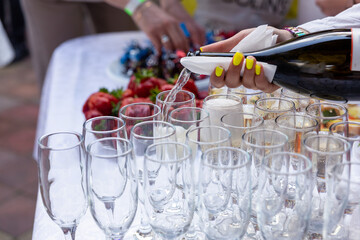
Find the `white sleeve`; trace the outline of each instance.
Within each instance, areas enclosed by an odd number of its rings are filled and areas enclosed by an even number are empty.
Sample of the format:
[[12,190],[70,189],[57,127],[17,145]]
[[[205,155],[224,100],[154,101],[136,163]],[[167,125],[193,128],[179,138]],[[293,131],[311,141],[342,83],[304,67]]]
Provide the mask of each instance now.
[[314,32],[333,29],[341,29],[360,28],[360,4],[357,4],[335,16],[331,17],[327,17],[325,18],[312,21],[306,23],[298,26],[299,27],[304,29],[310,32]]

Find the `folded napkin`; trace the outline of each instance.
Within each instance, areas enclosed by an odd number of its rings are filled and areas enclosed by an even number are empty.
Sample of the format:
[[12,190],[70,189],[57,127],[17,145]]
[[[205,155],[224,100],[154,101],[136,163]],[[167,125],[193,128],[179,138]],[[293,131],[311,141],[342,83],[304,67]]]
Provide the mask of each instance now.
[[[278,36],[273,34],[273,30],[267,28],[267,25],[261,25],[252,32],[238,43],[230,52],[250,52],[260,50],[275,45]],[[193,72],[198,74],[211,75],[211,74],[217,66],[220,66],[227,70],[233,58],[227,57],[216,57],[194,56],[190,56],[188,57],[183,57],[181,60],[181,64],[188,69]],[[267,79],[271,82],[274,76],[277,66],[269,64],[262,62],[258,62],[263,66],[265,75]],[[244,70],[244,65],[243,63],[241,74],[241,76]]]

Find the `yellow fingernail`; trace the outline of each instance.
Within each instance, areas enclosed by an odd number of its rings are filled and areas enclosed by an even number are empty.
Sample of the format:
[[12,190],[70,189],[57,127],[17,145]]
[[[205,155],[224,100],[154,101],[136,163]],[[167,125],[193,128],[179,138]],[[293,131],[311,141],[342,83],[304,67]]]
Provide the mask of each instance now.
[[257,64],[256,63],[255,69],[255,73],[256,75],[260,75],[261,71],[261,66]]
[[216,66],[215,74],[218,78],[219,77],[222,75],[224,69],[222,67],[218,66],[217,68]]
[[203,48],[201,47],[199,48],[200,52],[203,52]]
[[234,66],[238,66],[241,62],[243,58],[243,54],[239,52],[236,52],[233,58],[233,64]]
[[254,63],[254,59],[248,58],[246,58],[246,68],[250,70],[251,69],[252,69]]

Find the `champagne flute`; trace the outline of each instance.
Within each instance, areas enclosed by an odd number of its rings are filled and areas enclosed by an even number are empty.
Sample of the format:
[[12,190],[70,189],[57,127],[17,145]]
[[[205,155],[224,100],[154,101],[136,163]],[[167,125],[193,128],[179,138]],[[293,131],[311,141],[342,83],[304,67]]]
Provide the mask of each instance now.
[[263,118],[255,114],[243,112],[237,112],[233,113],[225,114],[225,115],[221,117],[221,122],[223,127],[229,130],[231,134],[231,138],[232,146],[235,147],[241,148],[242,144],[242,138],[243,134],[249,131],[253,130],[262,126],[264,122]]
[[348,117],[348,113],[346,107],[339,104],[323,102],[324,103],[316,103],[312,104],[307,107],[306,108],[306,114],[312,117],[317,119],[319,123],[319,126],[317,130],[318,131],[328,132],[328,131],[330,127],[333,123],[343,121],[347,121]]
[[259,196],[257,203],[257,210],[258,222],[263,238],[269,240],[276,240],[280,239],[285,240],[302,240],[306,232],[310,217],[311,205],[311,196],[312,190],[311,186],[312,180],[312,165],[310,159],[300,154],[285,152],[268,154],[264,159],[260,169],[259,186],[258,192]]
[[162,119],[160,120],[168,121],[168,116],[171,111],[178,108],[183,107],[194,107],[196,106],[195,101],[195,95],[191,92],[185,90],[181,90],[176,94],[175,99],[173,102],[169,101],[170,102],[165,102],[166,98],[170,92],[170,90],[168,91],[164,91],[157,94],[156,99],[156,103],[160,108],[162,112]]
[[77,227],[81,218],[86,212],[88,204],[86,182],[85,161],[84,140],[81,134],[74,132],[55,132],[41,137],[38,141],[38,169],[40,190],[44,206],[48,214],[53,221],[60,226],[64,234],[66,240],[74,240]]
[[330,133],[331,134],[341,138],[349,142],[351,146],[350,149],[349,153],[347,155],[347,161],[360,162],[360,122],[348,121],[344,121],[346,122],[338,122],[331,125],[329,129]]
[[160,120],[161,116],[161,111],[160,107],[154,104],[150,103],[145,103],[139,102],[141,103],[135,103],[129,104],[123,107],[119,110],[119,114],[120,118],[124,120],[126,125],[126,133],[129,138],[130,134],[132,127],[136,124],[141,122],[148,121]]
[[219,94],[215,95],[211,95],[206,97],[203,102],[203,109],[204,109],[209,113],[210,121],[211,125],[220,126],[222,126],[221,121],[221,117],[226,114],[235,112],[242,111],[242,103],[240,98],[234,95],[228,94],[230,95],[224,94]]
[[130,227],[135,217],[138,203],[138,190],[136,172],[133,153],[133,148],[131,142],[122,138],[111,137],[99,139],[89,144],[88,149],[87,170],[90,205],[90,209],[93,217],[98,226],[103,230],[108,240],[122,239]]
[[325,204],[324,223],[324,229],[323,233],[324,239],[329,240],[341,239],[352,240],[359,239],[360,229],[360,224],[359,220],[360,214],[360,163],[356,162],[343,162],[345,163],[340,163],[335,166],[333,171],[329,174],[327,196]]
[[251,168],[252,190],[252,201],[251,212],[252,216],[251,221],[252,225],[248,229],[247,233],[250,238],[258,234],[257,229],[258,229],[257,222],[256,203],[258,200],[258,185],[260,169],[261,164],[264,157],[272,153],[275,153],[287,151],[288,137],[280,131],[265,129],[256,129],[246,132],[242,137],[242,149],[248,152],[251,156],[252,163]]
[[322,237],[324,221],[323,217],[324,215],[324,205],[326,197],[327,188],[326,184],[328,177],[328,173],[330,173],[335,165],[342,162],[346,158],[346,154],[349,152],[350,144],[344,140],[335,136],[322,134],[318,135],[308,134],[304,140],[302,153],[312,161],[313,165],[312,171],[314,179],[312,188],[313,190],[313,196],[311,217],[308,232],[308,239],[317,239]]
[[128,138],[127,137],[125,121],[120,118],[112,116],[101,116],[99,117],[92,118],[84,122],[83,127],[83,132],[85,148],[87,150],[88,145],[92,142],[98,139],[112,137]]
[[314,99],[300,94],[287,89],[282,88],[281,91],[281,95],[280,93],[281,98],[283,98],[291,100],[295,103],[295,107],[297,112],[305,112],[306,107],[314,103],[319,103],[319,100]]
[[148,146],[145,153],[143,181],[145,198],[144,199],[145,208],[149,219],[150,224],[155,232],[163,239],[174,239],[185,233],[189,229],[195,210],[195,202],[194,184],[192,176],[191,151],[187,145],[175,142],[158,142]]
[[139,193],[140,213],[141,221],[140,226],[135,233],[135,237],[139,239],[154,239],[154,235],[148,220],[144,206],[144,198],[143,179],[144,163],[145,151],[148,146],[155,143],[164,142],[176,141],[176,131],[175,127],[171,124],[166,122],[160,121],[144,121],[136,124],[132,129],[130,135],[130,141],[132,142],[134,149],[135,160],[136,166],[136,172],[138,180],[139,186]]
[[181,143],[185,143],[186,137],[186,131],[192,127],[206,126],[210,125],[209,113],[205,110],[201,108],[193,107],[180,107],[170,112],[169,118],[169,122],[175,126],[176,130],[177,141]]
[[232,239],[240,239],[245,233],[249,223],[251,208],[251,177],[250,168],[251,162],[250,155],[241,149],[229,147],[218,147],[207,150],[203,155],[201,163],[201,174],[199,182],[199,200],[198,213],[200,217],[200,227],[206,235],[207,239],[221,239],[225,240]]
[[289,140],[289,152],[301,153],[302,145],[304,136],[312,132],[315,133],[317,129],[318,125],[318,121],[316,119],[306,115],[297,113],[289,113],[287,114],[281,115],[276,118],[275,121],[277,129],[287,135]]
[[266,97],[266,94],[264,92],[260,91],[256,91],[247,89],[242,86],[243,87],[238,88],[234,88],[230,89],[230,94],[232,94],[240,98],[243,104],[243,111],[246,113],[254,113],[254,110],[255,102],[260,99]]
[[273,97],[269,97],[267,98],[263,98],[256,101],[255,106],[254,113],[264,118],[264,123],[263,127],[266,128],[270,129],[275,127],[275,118],[286,113],[293,112],[295,112],[295,106],[294,102],[288,99],[279,98]]
[[[201,158],[204,152],[210,148],[219,147],[231,147],[231,135],[230,131],[222,127],[211,125],[209,126],[205,126],[193,127],[189,129],[186,133],[186,140],[185,144],[189,146],[192,154],[191,159],[194,171],[193,178],[195,183],[195,187],[199,185],[199,178],[201,174]],[[204,239],[205,237],[203,233],[199,228],[199,220],[196,214],[190,229],[184,238],[189,239]],[[197,207],[199,194],[198,193],[198,188],[196,188],[195,193],[196,197],[195,202]]]

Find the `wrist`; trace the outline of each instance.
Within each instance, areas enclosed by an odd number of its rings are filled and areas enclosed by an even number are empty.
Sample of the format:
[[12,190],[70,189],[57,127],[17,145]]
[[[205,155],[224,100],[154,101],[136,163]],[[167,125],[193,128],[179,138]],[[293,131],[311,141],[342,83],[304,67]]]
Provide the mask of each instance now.
[[129,0],[125,7],[124,6],[124,10],[128,15],[133,16],[138,9],[140,9],[142,5],[143,5],[148,1],[146,0]]
[[307,34],[308,34],[308,32],[301,28],[297,27],[285,27],[284,30],[285,30],[292,34],[293,37],[298,37],[303,36]]

